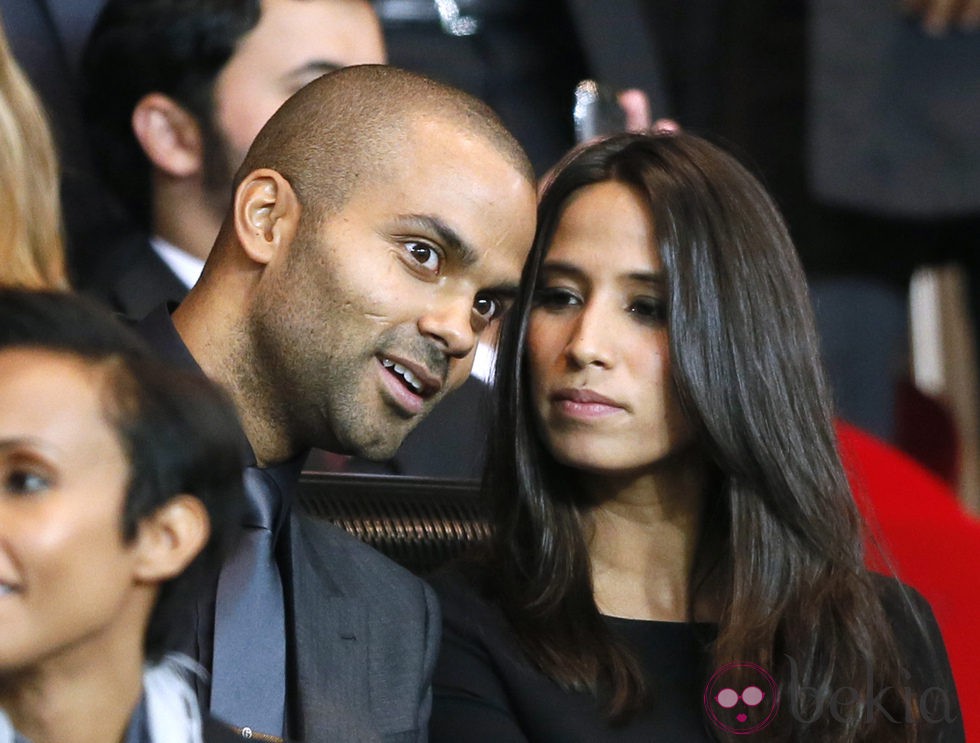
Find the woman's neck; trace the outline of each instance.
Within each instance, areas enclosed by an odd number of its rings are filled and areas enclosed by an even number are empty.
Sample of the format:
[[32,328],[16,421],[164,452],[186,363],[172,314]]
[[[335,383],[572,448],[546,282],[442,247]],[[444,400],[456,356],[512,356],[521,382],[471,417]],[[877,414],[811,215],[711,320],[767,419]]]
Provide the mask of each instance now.
[[592,566],[595,599],[601,613],[628,618],[673,621],[690,620],[690,581],[701,531],[707,476],[703,462],[692,453],[666,466],[627,478],[592,475],[586,479],[586,486],[596,505],[591,514],[587,536]]
[[121,742],[142,693],[142,654],[140,646],[136,653],[111,652],[107,654],[103,649],[94,658],[90,648],[45,662],[30,671],[0,678],[0,707],[6,711],[16,729],[34,743],[110,743]]

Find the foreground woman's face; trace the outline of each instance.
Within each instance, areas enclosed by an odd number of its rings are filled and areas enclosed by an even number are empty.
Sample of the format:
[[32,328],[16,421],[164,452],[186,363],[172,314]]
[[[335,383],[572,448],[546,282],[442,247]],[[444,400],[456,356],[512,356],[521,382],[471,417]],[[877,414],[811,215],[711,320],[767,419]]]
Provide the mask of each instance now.
[[666,316],[667,288],[650,213],[643,199],[632,188],[612,181],[584,187],[568,202],[546,257],[528,330],[528,353],[536,411],[550,447],[558,461],[593,472],[638,473],[654,467],[691,441],[693,431],[682,414],[671,378]]
[[133,586],[134,551],[122,542],[121,519],[128,469],[121,447],[104,416],[100,390],[104,373],[73,356],[36,350],[0,350],[0,677],[34,668],[50,658],[100,659],[119,628]]

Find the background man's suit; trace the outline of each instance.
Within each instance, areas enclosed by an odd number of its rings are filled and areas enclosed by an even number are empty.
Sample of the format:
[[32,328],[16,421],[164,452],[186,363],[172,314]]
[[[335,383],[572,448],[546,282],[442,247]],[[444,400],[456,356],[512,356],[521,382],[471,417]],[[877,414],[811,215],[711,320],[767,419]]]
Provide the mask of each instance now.
[[102,301],[112,309],[131,319],[141,319],[157,306],[169,301],[179,302],[186,296],[188,289],[166,263],[154,250],[147,237],[138,231],[124,235],[107,247],[105,254],[92,261],[85,271],[79,271],[77,289]]

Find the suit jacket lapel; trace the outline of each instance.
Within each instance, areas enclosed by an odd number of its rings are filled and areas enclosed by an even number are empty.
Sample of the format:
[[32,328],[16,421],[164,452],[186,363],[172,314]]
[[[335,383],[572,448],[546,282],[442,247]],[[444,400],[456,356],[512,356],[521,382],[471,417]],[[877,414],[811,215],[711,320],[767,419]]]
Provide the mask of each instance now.
[[70,73],[74,76],[77,70],[79,58],[86,38],[106,0],[39,0],[39,5],[45,6],[53,24],[57,30],[60,42],[62,45]]
[[150,310],[167,301],[181,301],[186,295],[188,290],[179,279],[153,250],[149,243],[145,243],[139,250],[132,265],[122,274],[112,287],[113,296],[111,301],[128,317],[139,319],[145,316]]

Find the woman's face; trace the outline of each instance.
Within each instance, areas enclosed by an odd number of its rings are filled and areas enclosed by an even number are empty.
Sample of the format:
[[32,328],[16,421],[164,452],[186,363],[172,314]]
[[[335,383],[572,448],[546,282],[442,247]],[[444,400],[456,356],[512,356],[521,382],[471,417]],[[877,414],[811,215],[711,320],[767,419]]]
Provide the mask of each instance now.
[[650,212],[641,196],[629,186],[609,180],[580,189],[567,203],[544,262],[528,332],[528,355],[534,402],[543,432],[554,456],[562,463],[595,473],[641,473],[650,469],[693,441],[693,430],[681,411],[671,376],[666,315],[667,287]]
[[130,621],[124,610],[134,588],[135,548],[123,543],[121,522],[129,466],[117,438],[103,416],[99,390],[103,373],[73,356],[37,350],[0,350],[0,676],[39,667],[45,660],[88,647],[100,654],[122,622]]

